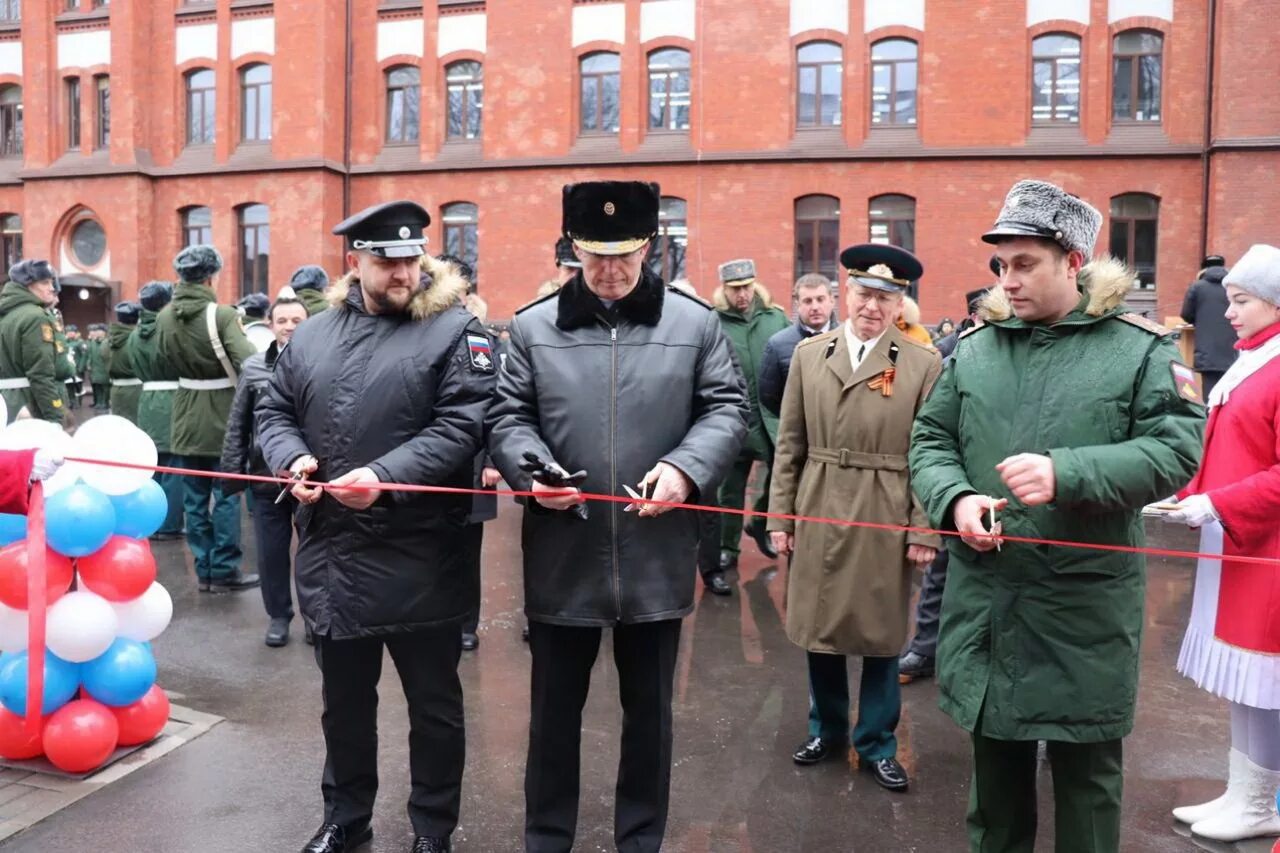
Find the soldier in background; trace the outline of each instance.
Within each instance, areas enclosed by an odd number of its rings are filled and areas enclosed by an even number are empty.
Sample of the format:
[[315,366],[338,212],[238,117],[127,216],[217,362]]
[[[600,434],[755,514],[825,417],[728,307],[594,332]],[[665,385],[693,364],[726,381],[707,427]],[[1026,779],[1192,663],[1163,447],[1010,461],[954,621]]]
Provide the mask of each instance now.
[[89,327],[90,335],[87,350],[87,364],[94,400],[94,411],[105,412],[109,409],[110,397],[106,328],[105,324],[94,324]]
[[107,352],[108,370],[111,386],[111,413],[124,417],[133,423],[137,423],[139,401],[142,389],[142,381],[137,377],[129,353],[125,350],[130,336],[138,323],[142,307],[136,302],[124,301],[115,305],[116,321],[112,323],[108,332],[108,347]]
[[[158,466],[175,467],[175,461],[171,451],[171,427],[174,397],[179,387],[177,368],[160,355],[157,336],[158,313],[173,299],[173,285],[164,281],[151,281],[140,290],[139,299],[141,309],[139,321],[129,339],[127,350],[137,376],[142,382],[137,424],[155,442],[158,453]],[[168,501],[168,513],[163,524],[151,538],[158,541],[181,538],[183,534],[183,478],[178,474],[156,473],[155,478],[164,490]]]
[[326,294],[329,284],[329,277],[322,267],[311,265],[304,265],[296,270],[291,277],[288,285],[294,292],[297,299],[302,302],[310,317],[326,310],[329,306]]
[[271,305],[270,299],[264,294],[252,293],[242,298],[237,304],[237,308],[242,314],[242,325],[246,336],[259,353],[263,353],[276,340],[267,321],[267,314]]
[[25,409],[34,418],[63,424],[66,413],[64,398],[65,386],[56,379],[57,350],[55,324],[48,312],[55,303],[59,286],[51,265],[45,260],[19,261],[9,269],[9,280],[0,293],[0,392],[6,403],[10,423]]

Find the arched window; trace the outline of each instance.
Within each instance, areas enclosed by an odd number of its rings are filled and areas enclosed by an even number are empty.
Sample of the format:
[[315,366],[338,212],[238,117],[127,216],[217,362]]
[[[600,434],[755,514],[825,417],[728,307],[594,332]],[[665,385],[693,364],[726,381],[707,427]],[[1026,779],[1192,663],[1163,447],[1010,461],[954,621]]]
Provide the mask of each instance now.
[[455,256],[469,265],[473,271],[472,287],[478,289],[479,268],[478,263],[478,205],[468,202],[456,202],[443,206],[442,211],[444,253]]
[[182,244],[184,248],[193,245],[212,245],[212,216],[210,208],[201,206],[186,207],[181,212]]
[[24,149],[22,87],[11,85],[0,88],[0,157],[21,157]]
[[914,125],[917,119],[918,46],[915,41],[895,38],[882,40],[872,45],[871,62],[871,105],[873,126]]
[[105,231],[98,220],[89,215],[79,220],[71,229],[69,243],[70,253],[74,261],[84,269],[92,268],[101,263],[106,254],[107,244]]
[[417,143],[419,139],[420,81],[420,70],[413,66],[396,66],[386,71],[386,142],[396,144],[410,144]]
[[1072,34],[1052,33],[1033,39],[1032,117],[1034,123],[1079,123],[1081,76],[1080,72],[1081,56],[1080,39]]
[[606,134],[617,133],[619,129],[619,104],[621,63],[619,54],[610,52],[599,52],[582,56],[580,63],[581,132],[585,134]]
[[241,141],[246,142],[269,141],[272,137],[272,70],[269,64],[253,64],[245,67],[240,71],[241,89]]
[[837,273],[837,260],[839,252],[839,199],[825,195],[807,195],[797,199],[795,203],[795,279],[809,272],[820,273],[834,281]]
[[477,139],[481,137],[483,94],[483,65],[478,61],[459,61],[446,66],[447,109],[447,138],[452,139]]
[[688,50],[668,48],[651,52],[648,57],[649,91],[649,129],[663,131],[688,131],[690,127],[691,90],[690,85],[690,56]]
[[869,243],[892,244],[913,252],[915,248],[915,200],[909,196],[893,194],[871,197],[869,204]]
[[842,67],[843,51],[840,45],[832,42],[819,41],[802,44],[797,51],[797,127],[837,126],[841,125]]
[[688,246],[687,204],[685,200],[677,197],[662,197],[660,202],[658,235],[650,242],[646,263],[652,272],[668,282],[686,277],[686,258]]
[[265,204],[252,203],[238,208],[239,245],[240,249],[240,293],[241,297],[254,293],[269,293],[269,256],[270,252],[269,209]]
[[187,145],[197,145],[212,144],[215,138],[216,114],[216,79],[212,69],[196,69],[186,74],[187,141]]
[[1110,228],[1109,251],[1112,256],[1127,263],[1137,274],[1139,280],[1138,289],[1151,289],[1155,287],[1159,200],[1154,196],[1143,193],[1129,193],[1112,197],[1110,207]]
[[1162,65],[1163,37],[1157,32],[1142,30],[1130,30],[1118,34],[1113,41],[1113,121],[1159,122],[1161,118]]
[[0,258],[4,265],[0,275],[6,274],[9,268],[23,258],[22,235],[22,221],[21,216],[14,214],[2,214],[0,218]]

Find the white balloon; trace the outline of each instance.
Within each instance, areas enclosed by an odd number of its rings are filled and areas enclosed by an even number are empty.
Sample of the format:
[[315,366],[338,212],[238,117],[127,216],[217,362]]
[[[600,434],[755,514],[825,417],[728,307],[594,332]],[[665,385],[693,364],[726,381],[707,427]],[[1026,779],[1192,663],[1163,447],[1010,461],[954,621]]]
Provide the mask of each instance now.
[[111,603],[96,594],[86,591],[72,591],[63,596],[49,608],[46,626],[46,645],[53,654],[72,663],[82,663],[98,657],[107,651],[116,638],[118,619]]
[[137,598],[126,602],[111,603],[118,620],[117,632],[119,636],[141,642],[149,642],[159,636],[171,621],[173,610],[172,600],[166,589],[158,582],[153,582],[146,592]]
[[56,424],[45,420],[27,419],[17,421],[0,431],[0,449],[11,450],[44,449],[64,455],[71,446],[71,437]]
[[140,489],[154,475],[150,468],[157,464],[158,454],[154,441],[145,433],[125,418],[113,415],[103,415],[91,419],[78,429],[72,441],[72,456],[134,464],[141,468],[125,468],[82,463],[76,463],[75,472],[85,483],[108,495],[124,495]]
[[26,611],[17,610],[0,603],[0,651],[7,652],[18,652],[26,649],[28,642],[28,615]]

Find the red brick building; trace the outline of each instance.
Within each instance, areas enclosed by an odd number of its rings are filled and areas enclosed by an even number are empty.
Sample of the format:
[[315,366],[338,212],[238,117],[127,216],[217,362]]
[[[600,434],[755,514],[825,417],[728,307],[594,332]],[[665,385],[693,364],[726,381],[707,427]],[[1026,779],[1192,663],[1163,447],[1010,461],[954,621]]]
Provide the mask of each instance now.
[[1273,48],[1280,0],[1005,0],[963,4],[928,0],[203,0],[0,0],[0,247],[6,256],[50,257],[71,285],[63,301],[69,319],[87,321],[149,279],[171,276],[170,258],[188,241],[213,242],[228,260],[219,285],[226,300],[252,289],[276,290],[304,262],[341,272],[342,246],[328,230],[348,212],[393,197],[415,198],[432,211],[431,246],[476,258],[479,284],[495,318],[506,318],[551,274],[562,183],[596,177],[643,178],[662,184],[665,234],[652,261],[710,294],[718,262],[754,256],[764,280],[782,294],[801,270],[834,271],[839,246],[874,238],[908,242],[927,265],[919,292],[926,321],[960,313],[963,291],[986,283],[987,248],[978,240],[1014,179],[1035,176],[1061,183],[1108,214],[1100,244],[1136,264],[1143,286],[1137,298],[1161,318],[1174,312],[1206,249],[1235,259],[1254,241],[1279,242],[1280,56]]

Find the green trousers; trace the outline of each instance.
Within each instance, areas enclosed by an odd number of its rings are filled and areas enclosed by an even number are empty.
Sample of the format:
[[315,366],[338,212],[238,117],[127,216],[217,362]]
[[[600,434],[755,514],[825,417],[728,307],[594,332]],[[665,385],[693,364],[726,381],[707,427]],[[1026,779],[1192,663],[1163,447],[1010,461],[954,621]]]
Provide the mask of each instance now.
[[[757,457],[749,452],[743,452],[735,461],[720,487],[717,499],[718,505],[726,508],[743,509],[750,472]],[[721,513],[721,550],[737,555],[740,550],[740,542],[744,525],[744,515]],[[772,458],[761,460],[766,472],[761,492],[757,497],[752,507],[753,511],[759,513],[767,513],[771,478]],[[764,527],[764,518],[753,519],[753,526]]]
[[[1047,749],[1054,787],[1055,853],[1117,853],[1120,849],[1120,822],[1122,787],[1122,740],[1094,743],[1048,742]],[[973,739],[974,765],[967,822],[971,853],[1034,853],[1037,824],[1037,741],[1001,741],[974,734]]]
[[[901,705],[897,657],[864,657],[860,684],[857,722],[852,731],[852,744],[860,757],[870,762],[896,756],[897,748],[895,731],[899,720]],[[847,745],[850,738],[850,702],[846,655],[808,652],[810,695],[809,735]]]

